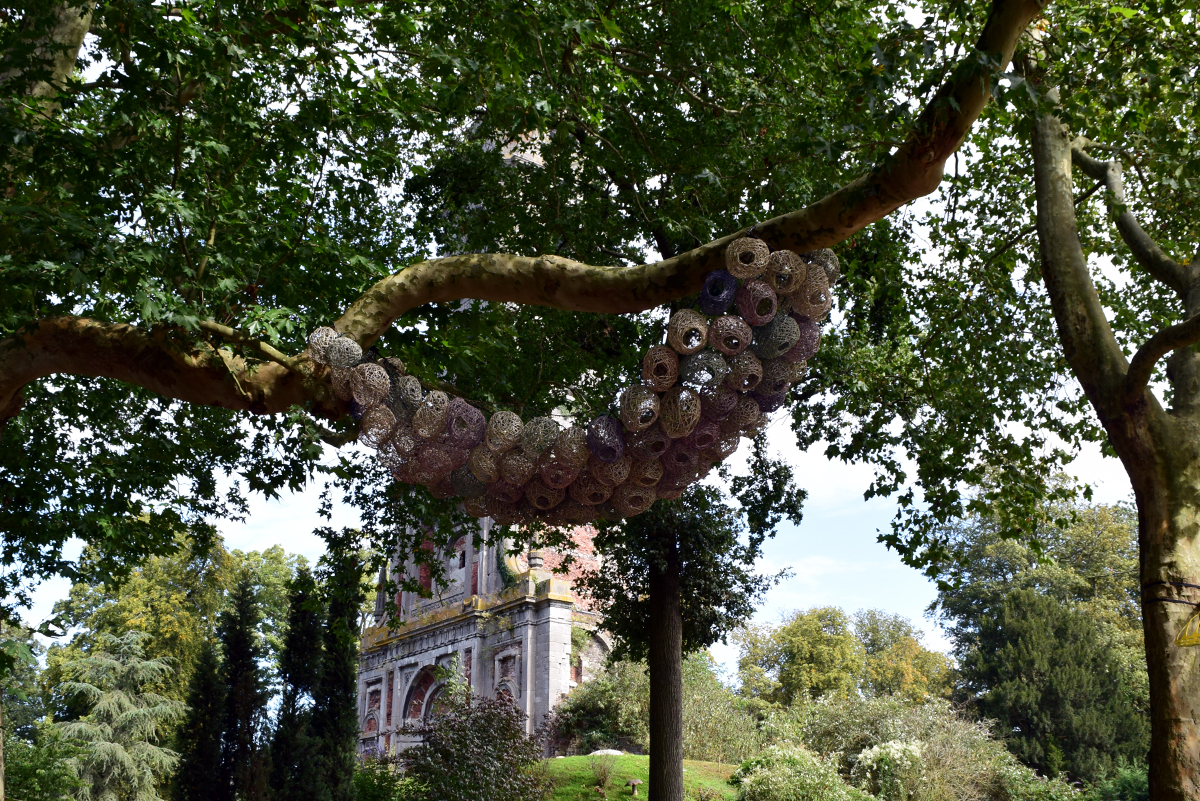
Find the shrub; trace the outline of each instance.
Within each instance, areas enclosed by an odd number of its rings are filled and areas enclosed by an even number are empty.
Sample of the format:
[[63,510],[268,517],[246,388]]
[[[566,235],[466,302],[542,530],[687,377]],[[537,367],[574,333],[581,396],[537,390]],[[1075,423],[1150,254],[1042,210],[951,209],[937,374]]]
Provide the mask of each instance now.
[[4,751],[5,786],[10,798],[16,798],[22,801],[68,801],[82,785],[70,768],[69,760],[81,750],[66,743],[57,727],[47,718],[35,725],[33,743],[11,735],[5,736]]
[[360,756],[356,764],[353,777],[354,797],[356,801],[408,801],[417,797],[416,791],[411,780],[405,778],[402,772],[398,769],[398,758],[377,754],[370,753]]
[[612,780],[612,776],[616,766],[616,757],[611,754],[591,754],[588,759],[590,768],[597,786],[606,792]]
[[800,746],[770,746],[757,757],[742,764],[732,779],[740,785],[739,801],[859,801],[865,797],[861,792],[845,783],[833,764]]
[[1088,794],[1088,801],[1149,801],[1148,773],[1145,766],[1120,765],[1117,769],[1115,775],[1107,780],[1095,786]]
[[872,747],[860,753],[851,774],[851,779],[856,786],[886,801],[908,801],[921,798],[923,781],[922,744],[918,741],[900,741],[896,740]]

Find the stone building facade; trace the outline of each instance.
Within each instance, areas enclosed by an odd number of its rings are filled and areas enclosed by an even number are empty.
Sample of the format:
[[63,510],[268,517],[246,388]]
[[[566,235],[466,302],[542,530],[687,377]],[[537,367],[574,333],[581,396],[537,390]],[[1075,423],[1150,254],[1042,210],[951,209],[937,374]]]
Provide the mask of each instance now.
[[[442,687],[438,668],[457,669],[476,694],[508,696],[527,715],[529,731],[537,727],[570,690],[599,671],[611,646],[606,634],[599,629],[599,615],[589,610],[575,593],[572,578],[597,563],[590,526],[572,530],[574,562],[566,574],[553,571],[564,562],[564,552],[550,551],[509,556],[503,544],[490,544],[476,550],[471,534],[465,534],[445,556],[449,585],[427,599],[413,592],[402,592],[392,600],[378,593],[373,624],[364,632],[359,666],[358,707],[361,749],[390,752],[408,743],[396,730],[435,711]],[[428,572],[409,562],[393,561],[390,567],[397,577],[411,577],[430,588]],[[396,603],[402,627],[387,628],[387,603]],[[484,542],[490,542],[491,520],[480,520]]]

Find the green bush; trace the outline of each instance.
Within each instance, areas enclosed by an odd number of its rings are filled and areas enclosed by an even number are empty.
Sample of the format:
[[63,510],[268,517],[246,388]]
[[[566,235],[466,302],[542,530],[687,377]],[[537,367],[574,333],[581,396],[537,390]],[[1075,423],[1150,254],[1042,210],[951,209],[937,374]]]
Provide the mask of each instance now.
[[1149,797],[1148,774],[1146,767],[1140,766],[1120,765],[1117,769],[1115,775],[1107,780],[1095,786],[1088,794],[1088,801],[1148,801]]
[[25,801],[67,801],[74,797],[74,791],[83,785],[70,768],[69,760],[78,754],[80,749],[65,742],[59,729],[48,718],[35,725],[33,742],[13,736],[6,737],[4,744],[5,789],[8,797]]
[[833,763],[818,756],[801,746],[787,745],[775,745],[769,747],[756,757],[743,763],[731,779],[740,786],[739,801],[859,801],[868,797],[842,779]]
[[897,740],[871,747],[860,754],[851,773],[851,779],[854,785],[886,801],[908,801],[921,798],[924,781],[924,767],[922,755],[924,743],[917,741],[901,741]]

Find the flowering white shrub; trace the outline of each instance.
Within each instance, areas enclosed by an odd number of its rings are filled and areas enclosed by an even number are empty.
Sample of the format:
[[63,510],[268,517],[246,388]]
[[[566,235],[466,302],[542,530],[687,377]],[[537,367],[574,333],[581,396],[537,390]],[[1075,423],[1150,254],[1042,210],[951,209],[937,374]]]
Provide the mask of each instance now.
[[886,801],[915,801],[922,798],[923,772],[922,750],[924,745],[919,741],[892,740],[866,749],[860,753],[851,773],[851,779],[854,785]]
[[839,775],[835,766],[802,747],[787,745],[776,745],[768,748],[757,757],[744,763],[734,775],[734,781],[740,783],[739,801],[860,801],[869,797],[845,783]]

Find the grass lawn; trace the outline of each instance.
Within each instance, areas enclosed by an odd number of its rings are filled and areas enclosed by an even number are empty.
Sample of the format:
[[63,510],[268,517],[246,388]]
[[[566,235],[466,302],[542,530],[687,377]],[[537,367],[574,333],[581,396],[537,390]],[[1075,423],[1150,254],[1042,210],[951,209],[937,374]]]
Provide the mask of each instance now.
[[[547,761],[548,772],[554,783],[553,801],[596,801],[601,798],[626,799],[631,797],[631,789],[625,785],[631,778],[640,778],[644,783],[638,789],[638,799],[645,799],[648,795],[648,756],[625,755],[616,758],[613,777],[605,797],[595,791],[596,782],[587,756],[581,756],[552,759]],[[737,796],[736,789],[726,782],[737,766],[733,764],[719,765],[715,763],[684,760],[684,778],[685,798],[710,798],[714,801],[733,801]],[[704,795],[703,790],[708,790],[713,795]]]

